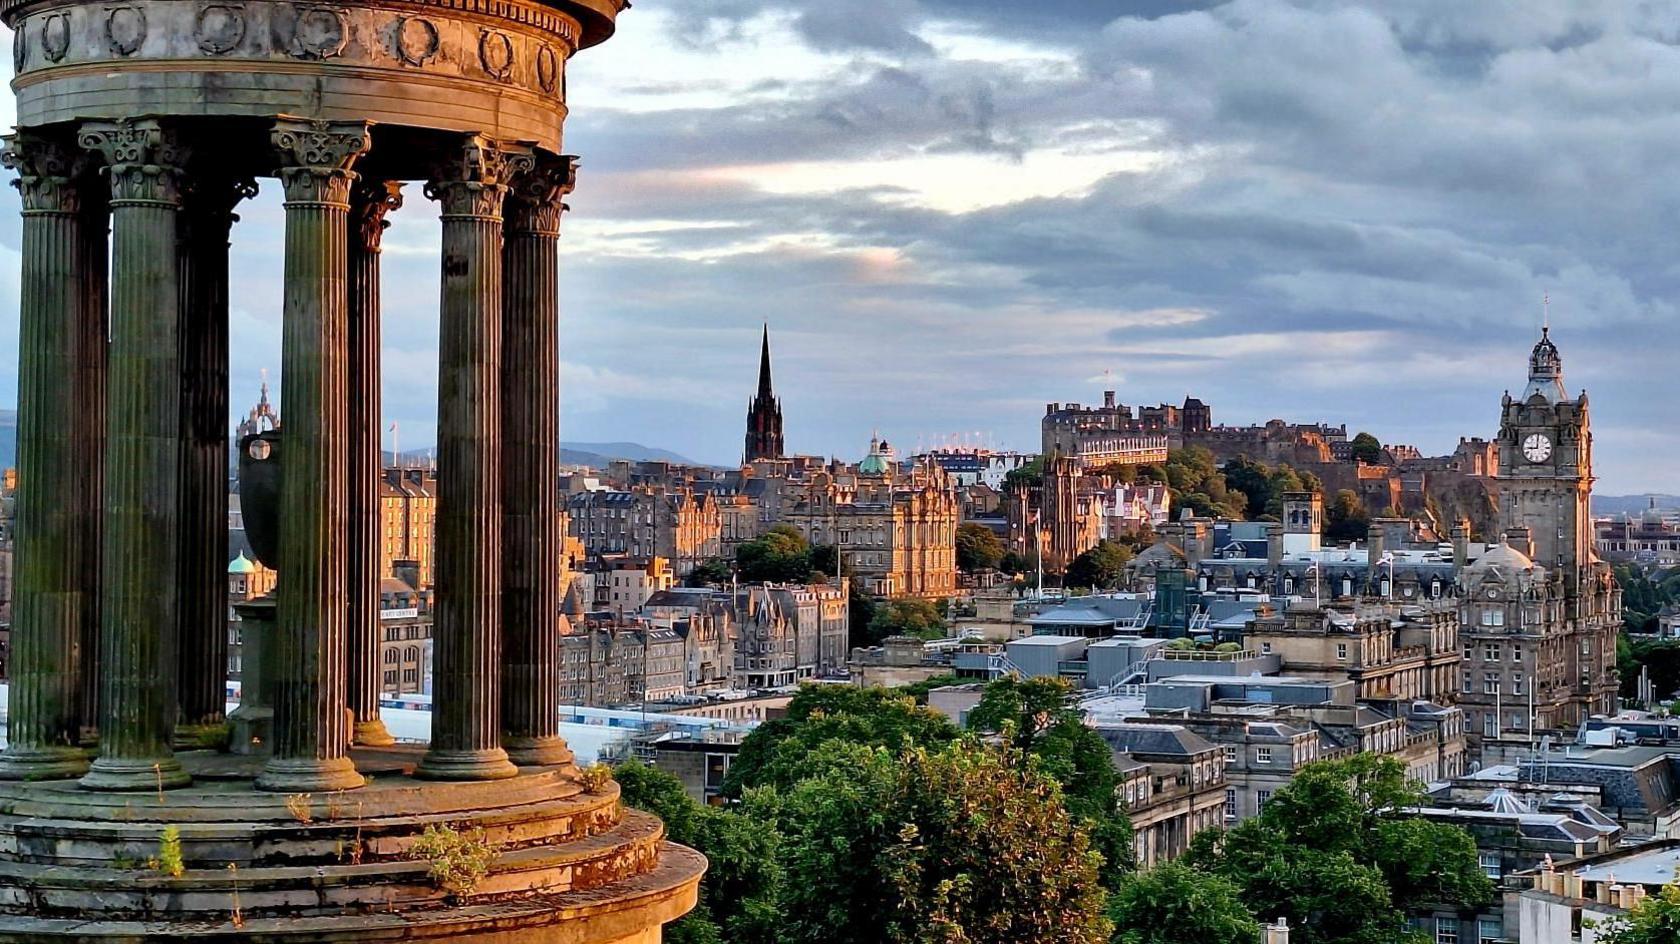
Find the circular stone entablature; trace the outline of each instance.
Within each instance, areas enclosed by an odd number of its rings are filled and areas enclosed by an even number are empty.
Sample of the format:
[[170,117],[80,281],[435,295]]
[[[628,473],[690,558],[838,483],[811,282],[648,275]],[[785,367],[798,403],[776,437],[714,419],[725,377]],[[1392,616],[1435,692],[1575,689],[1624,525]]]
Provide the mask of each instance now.
[[560,151],[566,99],[565,66],[573,52],[607,40],[625,0],[388,0],[378,3],[321,3],[268,0],[119,0],[97,3],[62,0],[0,0],[0,19],[14,30],[14,81],[20,127],[39,127],[90,119],[114,120],[139,116],[267,118],[284,113],[333,120],[366,120],[419,132],[472,132]]

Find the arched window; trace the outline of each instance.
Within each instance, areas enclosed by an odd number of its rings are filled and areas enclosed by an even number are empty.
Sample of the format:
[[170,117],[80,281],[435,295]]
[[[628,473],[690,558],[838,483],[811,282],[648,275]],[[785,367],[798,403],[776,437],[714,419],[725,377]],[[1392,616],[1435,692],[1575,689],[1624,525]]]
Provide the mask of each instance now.
[[399,654],[395,648],[385,650],[384,662],[388,664],[394,664],[398,662]]
[[406,661],[411,662],[415,662],[419,660],[419,647],[411,646],[406,648],[404,656]]

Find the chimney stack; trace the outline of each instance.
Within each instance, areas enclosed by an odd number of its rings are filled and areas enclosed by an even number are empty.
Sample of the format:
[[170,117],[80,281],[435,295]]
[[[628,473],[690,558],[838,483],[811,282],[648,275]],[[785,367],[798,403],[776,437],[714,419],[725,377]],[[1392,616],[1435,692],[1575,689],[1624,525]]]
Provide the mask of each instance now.
[[1290,931],[1285,917],[1279,917],[1276,922],[1268,922],[1264,928],[1264,944],[1289,944],[1290,938]]
[[1453,549],[1453,563],[1455,572],[1463,569],[1468,564],[1468,549],[1470,534],[1470,526],[1468,520],[1460,518],[1451,529],[1451,538]]
[[1283,557],[1284,533],[1284,525],[1280,522],[1268,523],[1266,530],[1268,570],[1275,572],[1280,569]]

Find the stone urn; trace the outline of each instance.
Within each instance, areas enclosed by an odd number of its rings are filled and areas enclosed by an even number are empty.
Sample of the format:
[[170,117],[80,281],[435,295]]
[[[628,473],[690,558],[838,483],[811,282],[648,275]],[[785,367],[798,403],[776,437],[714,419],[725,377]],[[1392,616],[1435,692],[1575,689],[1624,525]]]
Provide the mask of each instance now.
[[281,433],[278,428],[244,436],[239,443],[238,477],[240,489],[240,502],[247,538],[253,552],[264,566],[277,571],[280,540],[281,469],[279,458]]

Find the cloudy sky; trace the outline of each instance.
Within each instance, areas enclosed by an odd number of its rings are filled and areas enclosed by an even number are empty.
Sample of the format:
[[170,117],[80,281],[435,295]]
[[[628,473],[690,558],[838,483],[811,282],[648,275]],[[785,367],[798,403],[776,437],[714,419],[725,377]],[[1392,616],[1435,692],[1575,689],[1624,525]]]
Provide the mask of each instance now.
[[[958,437],[1032,449],[1045,401],[1095,401],[1110,386],[1128,403],[1208,399],[1218,421],[1331,420],[1439,454],[1463,436],[1493,434],[1502,390],[1520,386],[1546,293],[1570,384],[1591,394],[1602,492],[1680,491],[1680,433],[1673,422],[1680,276],[1680,1],[1233,0],[639,0],[613,41],[572,63],[569,147],[585,159],[564,242],[564,431],[569,440],[635,440],[720,464],[737,460],[761,323],[770,323],[791,450],[858,457],[874,429],[906,448]],[[404,447],[430,442],[435,383],[436,215],[416,193],[387,238],[385,411],[402,423]],[[245,212],[236,247],[234,403],[252,400],[259,370],[278,368],[279,207],[272,183]],[[7,190],[0,218],[0,305],[15,311],[16,198]],[[15,319],[0,320],[0,402],[15,398]]]

